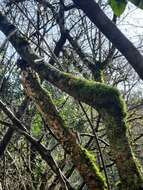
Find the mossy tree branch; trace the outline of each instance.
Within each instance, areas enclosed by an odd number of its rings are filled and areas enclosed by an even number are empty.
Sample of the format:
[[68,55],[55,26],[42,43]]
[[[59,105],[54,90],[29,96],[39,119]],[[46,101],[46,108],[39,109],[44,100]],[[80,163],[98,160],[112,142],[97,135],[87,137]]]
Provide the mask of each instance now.
[[85,149],[80,146],[77,142],[76,135],[70,131],[68,127],[66,127],[64,122],[56,109],[56,108],[48,92],[44,91],[41,87],[36,78],[36,75],[32,72],[30,68],[29,69],[27,68],[26,70],[22,72],[22,83],[25,90],[27,94],[35,103],[39,112],[40,112],[45,122],[50,128],[64,149],[71,157],[73,163],[83,178],[89,189],[93,190],[97,189],[98,190],[102,190],[106,189],[106,184],[96,165],[94,157]]
[[[125,106],[120,94],[117,90],[113,88],[100,83],[87,80],[81,79],[60,71],[56,69],[52,66],[47,63],[34,53],[26,39],[21,36],[19,31],[17,30],[9,40],[23,59],[37,72],[39,73],[40,77],[45,79],[51,83],[75,98],[86,103],[91,106],[97,109],[97,110],[101,115],[104,120],[107,129],[107,133],[110,143],[111,149],[113,153],[113,157],[115,161],[123,185],[123,189],[135,189],[137,190],[142,188],[143,182],[141,173],[133,153],[132,152],[127,135],[126,112]],[[11,32],[16,30],[16,27],[8,21],[4,15],[0,12],[0,29],[7,37]]]

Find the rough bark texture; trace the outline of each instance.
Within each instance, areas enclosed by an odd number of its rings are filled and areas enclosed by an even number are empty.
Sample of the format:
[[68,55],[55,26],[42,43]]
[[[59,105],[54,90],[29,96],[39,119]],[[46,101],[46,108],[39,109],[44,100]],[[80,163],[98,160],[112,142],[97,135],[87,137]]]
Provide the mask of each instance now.
[[[142,176],[139,165],[134,157],[128,139],[127,135],[126,112],[123,101],[118,91],[113,88],[100,83],[86,80],[77,78],[73,76],[63,72],[61,72],[42,60],[33,52],[28,43],[25,39],[21,37],[19,32],[17,30],[10,39],[11,42],[17,51],[20,55],[35,71],[39,73],[40,77],[44,78],[62,90],[66,92],[75,98],[86,103],[91,106],[97,109],[102,116],[105,122],[107,129],[107,133],[110,143],[111,148],[113,153],[113,159],[114,159],[118,169],[122,184],[123,184],[123,189],[138,190],[143,188],[143,181]],[[13,25],[8,22],[5,16],[0,13],[0,29],[5,35],[9,35],[13,31],[16,29]],[[143,57],[139,54],[141,59]],[[120,41],[120,38],[117,39]],[[138,52],[137,50],[134,52]],[[133,56],[136,57],[136,55]],[[138,60],[138,58],[135,59]]]
[[96,190],[94,189],[101,190],[106,189],[106,184],[96,165],[96,162],[94,156],[89,152],[78,144],[76,138],[75,134],[70,131],[65,125],[57,110],[48,93],[41,88],[34,74],[27,69],[27,71],[23,71],[22,78],[22,83],[26,92],[28,96],[32,98],[35,103],[37,107],[37,108],[43,117],[45,121],[45,123],[49,126],[60,143],[63,147],[66,152],[71,156],[72,161],[82,176],[84,180],[89,188],[89,189]]

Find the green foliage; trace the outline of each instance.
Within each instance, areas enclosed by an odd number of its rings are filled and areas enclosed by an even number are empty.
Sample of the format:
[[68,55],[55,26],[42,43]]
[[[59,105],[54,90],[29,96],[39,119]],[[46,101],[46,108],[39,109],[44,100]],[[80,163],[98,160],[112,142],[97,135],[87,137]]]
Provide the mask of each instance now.
[[116,16],[120,16],[124,11],[126,7],[127,2],[125,1],[127,0],[109,0],[109,3],[113,11]]
[[36,160],[36,164],[35,171],[34,172],[37,178],[38,180],[44,171],[45,167],[45,166],[41,159],[39,158],[37,159]]
[[[126,7],[127,3],[127,1],[125,0],[109,0],[109,2],[108,0],[109,4],[111,7],[113,11],[116,16],[120,16],[124,11]],[[143,0],[130,0],[131,4],[132,3],[137,7],[141,9],[143,9]]]
[[41,127],[42,125],[41,124],[42,120],[40,115],[39,114],[35,114],[35,116],[33,120],[31,131],[32,135],[36,137],[39,137],[41,133]]
[[54,102],[59,111],[60,114],[63,119],[68,127],[73,128],[75,125],[76,127],[77,122],[76,120],[78,116],[78,108],[74,105],[76,105],[76,102],[72,99],[63,95],[61,95],[54,99]]

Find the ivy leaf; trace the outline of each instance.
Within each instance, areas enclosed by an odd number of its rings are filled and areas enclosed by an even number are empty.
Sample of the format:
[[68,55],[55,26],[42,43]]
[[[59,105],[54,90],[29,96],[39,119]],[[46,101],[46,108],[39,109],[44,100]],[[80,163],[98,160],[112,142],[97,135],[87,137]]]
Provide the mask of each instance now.
[[143,9],[143,0],[130,0],[131,4],[132,2],[133,4],[141,9]]
[[116,16],[120,16],[124,11],[126,7],[127,2],[125,1],[127,0],[109,0],[109,3],[113,11]]

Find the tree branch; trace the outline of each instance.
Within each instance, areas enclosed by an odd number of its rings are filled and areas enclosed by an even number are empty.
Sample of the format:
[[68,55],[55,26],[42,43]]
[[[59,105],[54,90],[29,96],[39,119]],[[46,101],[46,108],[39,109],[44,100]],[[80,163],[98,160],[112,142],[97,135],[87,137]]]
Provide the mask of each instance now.
[[98,169],[95,162],[96,161],[91,159],[92,155],[85,149],[78,144],[77,141],[75,134],[70,131],[70,130],[65,124],[58,112],[48,92],[44,91],[41,87],[36,78],[36,76],[30,68],[26,68],[22,73],[22,83],[27,94],[35,103],[38,110],[41,114],[44,119],[45,122],[53,132],[56,137],[65,150],[71,157],[73,163],[76,167],[86,183],[89,188],[89,189],[94,190],[94,189],[101,190],[105,190],[106,188],[106,184],[104,181],[104,179],[98,170]]
[[70,186],[70,189],[74,190],[71,186],[66,178],[63,174],[61,170],[59,168],[57,164],[51,155],[50,151],[49,151],[42,145],[38,141],[28,134],[28,132],[26,128],[21,122],[7,106],[0,100],[0,107],[3,111],[10,119],[12,121],[13,125],[12,124],[13,129],[26,137],[26,138],[35,148],[41,156],[47,163],[51,168],[57,175],[60,179],[60,181],[63,186],[64,190],[67,190]]
[[136,72],[137,72],[141,79],[143,79],[143,57],[139,52],[137,49],[124,35],[117,27],[105,14],[101,9],[97,3],[93,0],[74,0],[72,1],[76,4],[78,8],[81,8],[88,17],[99,29],[109,40],[109,41],[113,43],[118,50],[125,56],[128,61],[132,66]]
[[[45,79],[72,96],[80,101],[82,101],[95,108],[101,115],[105,122],[108,138],[110,143],[110,147],[112,151],[113,159],[114,159],[119,172],[120,177],[123,185],[123,189],[127,189],[131,187],[138,190],[142,187],[143,183],[142,175],[140,170],[139,165],[134,158],[134,155],[131,149],[127,133],[126,113],[125,104],[119,93],[117,89],[108,86],[97,82],[81,79],[60,71],[56,69],[52,66],[47,63],[37,55],[34,53],[26,39],[21,36],[18,30],[14,34],[9,40],[23,59],[40,75],[40,77]],[[9,23],[5,16],[0,12],[0,29],[7,37],[10,33],[17,28],[13,24]],[[120,39],[117,40],[120,41]]]

